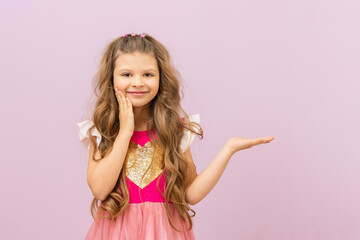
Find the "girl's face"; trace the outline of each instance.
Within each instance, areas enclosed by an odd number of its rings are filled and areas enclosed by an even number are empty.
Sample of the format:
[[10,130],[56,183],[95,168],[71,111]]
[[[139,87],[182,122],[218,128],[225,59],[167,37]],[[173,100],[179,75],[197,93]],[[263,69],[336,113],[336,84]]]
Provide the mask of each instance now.
[[159,87],[159,71],[157,65],[157,61],[153,55],[145,54],[139,52],[135,52],[130,54],[122,54],[116,59],[115,64],[114,73],[113,71],[114,88],[118,88],[123,94],[129,98],[134,108],[141,108],[147,104],[157,95]]

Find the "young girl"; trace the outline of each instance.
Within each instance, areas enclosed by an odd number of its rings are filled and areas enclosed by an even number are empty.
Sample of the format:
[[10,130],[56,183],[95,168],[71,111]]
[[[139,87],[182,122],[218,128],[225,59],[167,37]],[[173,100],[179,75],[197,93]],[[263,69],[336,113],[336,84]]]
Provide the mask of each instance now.
[[89,151],[89,158],[87,174],[87,182],[94,196],[91,206],[91,213],[94,220],[86,236],[86,240],[94,239],[99,240],[135,239],[148,240],[194,239],[192,218],[196,213],[189,205],[197,204],[211,191],[218,181],[232,155],[240,150],[250,148],[255,145],[272,141],[273,137],[254,139],[232,138],[228,140],[222,149],[206,169],[198,175],[194,163],[190,149],[190,145],[196,135],[203,137],[199,114],[187,115],[180,105],[180,76],[171,63],[170,55],[163,45],[148,34],[125,34],[111,42],[105,50],[98,72],[95,93],[97,100],[91,119],[78,123],[80,139]]

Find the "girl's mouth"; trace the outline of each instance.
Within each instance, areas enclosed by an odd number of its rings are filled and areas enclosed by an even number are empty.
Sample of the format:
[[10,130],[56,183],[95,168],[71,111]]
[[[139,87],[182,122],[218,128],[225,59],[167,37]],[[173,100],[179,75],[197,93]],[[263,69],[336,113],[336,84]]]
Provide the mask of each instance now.
[[128,94],[131,94],[133,96],[142,96],[146,94],[147,93],[149,92],[128,92]]

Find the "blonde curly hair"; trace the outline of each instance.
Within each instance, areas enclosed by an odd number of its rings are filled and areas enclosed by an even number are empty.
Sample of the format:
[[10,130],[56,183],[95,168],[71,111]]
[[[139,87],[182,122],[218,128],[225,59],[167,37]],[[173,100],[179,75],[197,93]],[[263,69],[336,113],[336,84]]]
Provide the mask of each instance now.
[[[165,200],[166,211],[170,225],[177,231],[171,220],[171,215],[169,207],[169,200],[173,203],[182,220],[189,221],[190,231],[193,225],[191,217],[194,217],[196,213],[185,200],[185,192],[191,181],[190,176],[187,175],[188,171],[196,173],[196,168],[194,164],[187,161],[182,155],[180,145],[186,129],[197,135],[202,139],[203,137],[203,131],[198,123],[188,121],[189,117],[182,108],[180,104],[183,94],[181,87],[180,75],[171,63],[170,56],[166,48],[159,42],[148,34],[142,34],[147,37],[132,36],[131,34],[119,37],[110,42],[104,52],[95,80],[95,86],[94,93],[97,98],[95,106],[92,114],[92,118],[94,125],[89,129],[87,134],[91,133],[94,127],[100,132],[102,140],[92,156],[93,160],[100,160],[110,152],[120,128],[118,103],[114,92],[113,79],[113,73],[115,65],[115,61],[120,54],[126,54],[136,52],[153,55],[156,59],[158,66],[160,75],[159,84],[159,89],[157,94],[150,104],[150,115],[147,124],[147,129],[154,129],[157,137],[156,141],[148,134],[155,144],[159,144],[164,150],[164,166],[167,171],[166,179]],[[119,215],[123,213],[129,204],[129,192],[127,187],[124,166],[123,166],[116,185],[109,195],[98,206],[99,200],[94,197],[91,204],[91,214],[95,220],[97,209],[109,213],[102,216],[108,218],[112,221]],[[95,152],[100,151],[101,159],[95,159]],[[91,144],[96,147],[96,139],[90,138]],[[181,121],[180,112],[184,117],[185,121]],[[188,214],[190,210],[194,215]]]

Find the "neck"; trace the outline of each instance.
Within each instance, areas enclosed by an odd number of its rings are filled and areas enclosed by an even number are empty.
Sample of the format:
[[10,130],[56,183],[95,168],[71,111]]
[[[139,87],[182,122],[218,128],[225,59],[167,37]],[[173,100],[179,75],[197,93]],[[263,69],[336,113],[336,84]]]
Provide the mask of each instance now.
[[147,129],[147,122],[149,115],[149,108],[144,106],[145,107],[133,107],[134,121],[135,126],[133,127],[135,128],[134,131],[146,131]]

